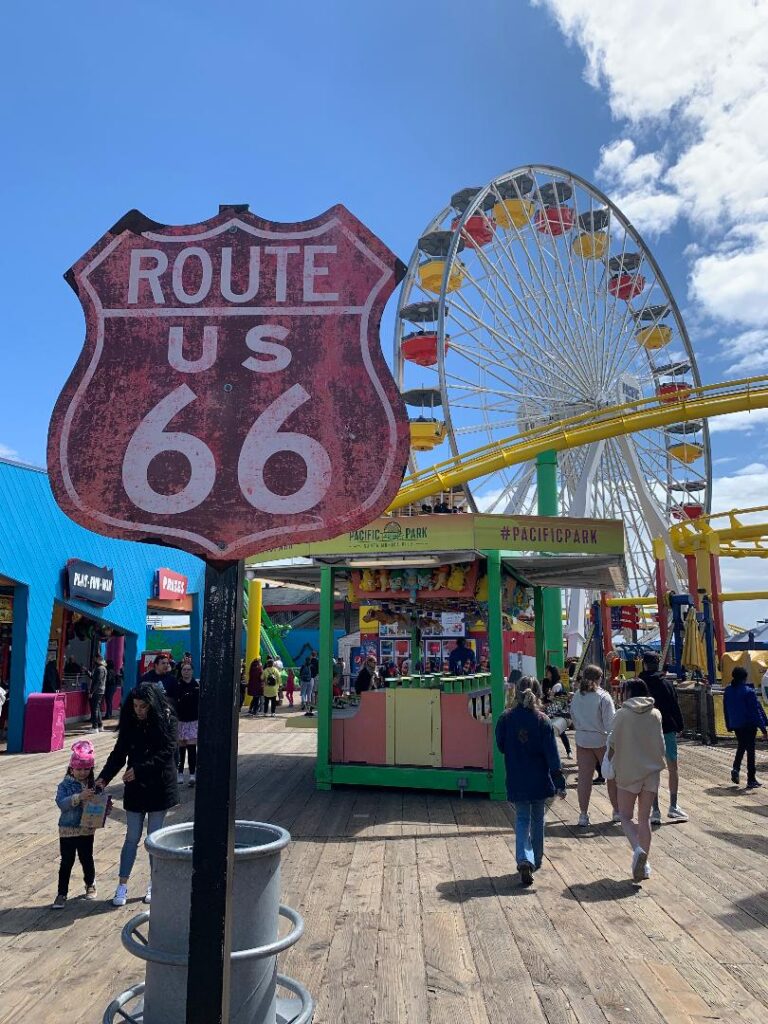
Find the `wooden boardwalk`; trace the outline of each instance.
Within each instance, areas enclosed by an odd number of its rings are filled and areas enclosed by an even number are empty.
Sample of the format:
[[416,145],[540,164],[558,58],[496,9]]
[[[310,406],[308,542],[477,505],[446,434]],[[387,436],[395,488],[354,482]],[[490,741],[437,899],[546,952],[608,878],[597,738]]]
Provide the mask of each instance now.
[[[312,783],[314,731],[285,729],[282,722],[242,720],[238,786],[238,817],[273,821],[290,829],[294,840],[283,861],[284,900],[305,914],[306,936],[281,961],[281,968],[306,984],[317,997],[316,1024],[615,1024],[701,1024],[720,1020],[735,1024],[767,1024],[768,1012],[768,787],[749,795],[729,785],[730,746],[681,745],[682,799],[692,821],[657,828],[651,858],[654,877],[639,890],[627,880],[629,849],[618,827],[607,824],[606,794],[596,789],[592,817],[598,824],[584,836],[576,830],[575,792],[552,808],[544,867],[532,890],[518,889],[508,807],[477,798],[367,790],[316,793]],[[51,912],[58,858],[54,792],[67,760],[64,753],[0,758],[0,1022],[94,1024],[113,995],[142,978],[142,965],[122,949],[118,929],[136,911],[147,880],[147,860],[140,854],[127,908],[110,906],[122,833],[119,811],[96,841],[99,901],[71,900],[63,912]],[[193,793],[187,788],[170,821],[190,818]],[[112,744],[111,733],[96,738],[100,764]],[[762,746],[758,760],[768,782],[768,758]],[[81,891],[76,864],[70,896]]]

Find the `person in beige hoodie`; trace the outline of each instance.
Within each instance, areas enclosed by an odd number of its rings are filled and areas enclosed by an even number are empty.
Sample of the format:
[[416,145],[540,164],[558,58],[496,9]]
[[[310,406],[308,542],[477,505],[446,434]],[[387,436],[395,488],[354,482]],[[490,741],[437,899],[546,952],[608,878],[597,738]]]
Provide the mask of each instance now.
[[[635,883],[651,877],[648,858],[651,842],[650,814],[659,789],[661,772],[666,766],[661,714],[656,708],[644,681],[637,679],[628,684],[628,696],[614,718],[608,746],[617,788],[618,804],[622,827],[632,849],[632,876]],[[637,803],[637,824],[633,821]]]

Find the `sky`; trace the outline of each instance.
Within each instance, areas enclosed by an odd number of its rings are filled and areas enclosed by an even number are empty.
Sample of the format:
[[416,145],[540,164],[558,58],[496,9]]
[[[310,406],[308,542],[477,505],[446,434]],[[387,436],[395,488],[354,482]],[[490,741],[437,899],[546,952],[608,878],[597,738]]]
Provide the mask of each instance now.
[[[61,275],[124,213],[132,207],[163,223],[193,223],[215,214],[219,203],[243,202],[268,219],[298,221],[341,201],[406,261],[425,225],[460,187],[483,183],[526,162],[556,164],[597,182],[645,234],[681,306],[705,383],[768,372],[768,0],[624,0],[472,0],[391,0],[382,6],[343,0],[257,4],[243,0],[156,0],[119,5],[83,0],[74,6],[41,0],[5,15],[5,50],[0,68],[3,152],[0,170],[6,240],[0,251],[2,381],[0,385],[0,455],[43,466],[50,410],[82,346],[83,312]],[[714,509],[768,504],[768,411],[713,420]],[[723,563],[726,589],[762,589],[763,562],[746,560]],[[768,614],[768,602],[728,605],[727,620],[746,625]],[[385,353],[391,350],[392,302],[381,331]]]

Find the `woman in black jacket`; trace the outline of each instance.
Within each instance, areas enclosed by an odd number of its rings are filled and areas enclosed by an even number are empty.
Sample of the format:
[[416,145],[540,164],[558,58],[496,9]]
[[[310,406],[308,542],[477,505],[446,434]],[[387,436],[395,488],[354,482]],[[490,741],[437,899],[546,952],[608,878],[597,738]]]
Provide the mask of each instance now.
[[[125,785],[123,803],[127,821],[127,831],[120,858],[119,883],[112,902],[116,906],[124,906],[127,901],[127,883],[134,864],[146,817],[148,835],[162,827],[167,810],[179,803],[176,765],[177,725],[176,717],[163,694],[152,683],[140,683],[132,692],[121,710],[117,741],[95,783],[96,790],[104,789],[127,762],[127,769],[121,778]],[[151,883],[144,898],[145,903],[151,903]]]
[[184,662],[181,667],[180,676],[175,695],[176,709],[179,723],[178,730],[179,755],[178,760],[178,783],[183,785],[185,758],[188,755],[189,765],[189,784],[194,785],[196,781],[196,759],[200,685],[195,677],[192,662]]

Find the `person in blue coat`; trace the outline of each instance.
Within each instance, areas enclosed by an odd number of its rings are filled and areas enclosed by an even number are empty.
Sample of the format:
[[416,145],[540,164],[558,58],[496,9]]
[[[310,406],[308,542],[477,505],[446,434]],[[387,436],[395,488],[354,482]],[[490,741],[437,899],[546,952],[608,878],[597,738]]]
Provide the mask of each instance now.
[[516,858],[522,886],[531,886],[534,872],[541,866],[543,857],[545,812],[547,803],[557,794],[565,798],[565,781],[556,744],[556,735],[551,722],[541,709],[541,688],[538,681],[528,676],[523,676],[516,685],[514,705],[500,716],[496,726],[496,743],[505,760],[507,797],[514,804],[516,825]]
[[741,764],[745,753],[747,758],[747,789],[757,789],[762,785],[756,778],[755,751],[756,735],[759,728],[768,741],[768,719],[753,687],[747,684],[748,672],[743,668],[737,667],[732,670],[732,678],[723,695],[723,706],[726,728],[736,734],[737,748],[730,777],[735,784],[739,785]]

